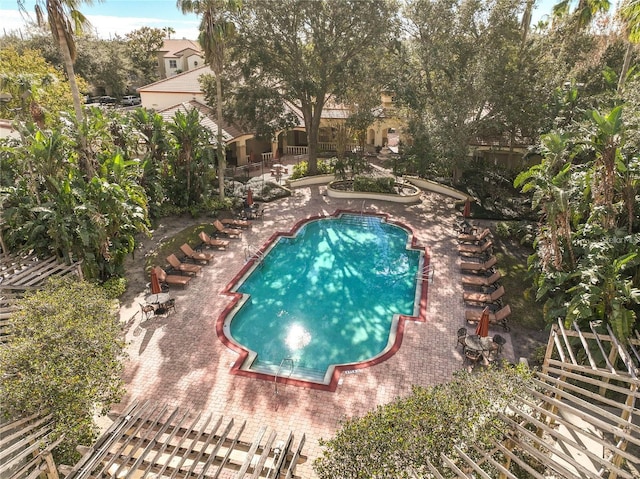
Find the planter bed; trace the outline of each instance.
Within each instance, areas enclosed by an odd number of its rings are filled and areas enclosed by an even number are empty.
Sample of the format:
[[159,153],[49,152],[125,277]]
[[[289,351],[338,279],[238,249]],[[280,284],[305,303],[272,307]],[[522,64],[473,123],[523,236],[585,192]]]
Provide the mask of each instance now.
[[327,196],[334,198],[359,199],[366,199],[387,201],[399,203],[414,203],[420,201],[421,190],[415,186],[408,183],[396,183],[396,188],[401,190],[401,194],[384,193],[360,191],[355,191],[350,187],[352,181],[337,180],[329,183],[327,187]]

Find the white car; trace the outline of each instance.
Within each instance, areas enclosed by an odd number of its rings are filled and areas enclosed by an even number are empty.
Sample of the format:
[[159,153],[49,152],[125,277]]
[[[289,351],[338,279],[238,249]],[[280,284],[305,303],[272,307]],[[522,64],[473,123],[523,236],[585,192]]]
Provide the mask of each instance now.
[[133,106],[141,104],[141,98],[137,96],[131,95],[127,95],[129,96],[124,96],[121,101],[121,105],[126,106]]

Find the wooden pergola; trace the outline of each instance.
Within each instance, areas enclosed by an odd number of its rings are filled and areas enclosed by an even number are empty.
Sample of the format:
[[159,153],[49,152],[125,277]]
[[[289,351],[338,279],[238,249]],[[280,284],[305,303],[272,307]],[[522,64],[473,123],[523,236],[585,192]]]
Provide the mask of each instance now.
[[248,442],[244,433],[246,421],[237,425],[233,419],[225,420],[220,416],[193,414],[188,411],[146,402],[142,404],[133,403],[96,442],[73,468],[63,467],[67,479],[128,478],[235,478],[239,479],[275,478],[294,479],[296,465],[303,460],[302,449],[305,442],[305,434],[294,446],[294,435],[290,432],[280,440],[274,431],[267,433],[267,426],[262,426]]
[[9,422],[0,424],[0,478],[17,478],[34,479],[39,477],[49,479],[58,479],[58,473],[51,452],[61,441],[50,441],[49,436],[52,430],[51,416],[32,415]]
[[505,478],[514,479],[523,477],[539,479],[560,478],[586,478],[631,479],[640,477],[640,411],[636,403],[639,397],[640,335],[625,341],[618,340],[607,326],[605,335],[599,329],[599,323],[590,323],[590,331],[582,331],[576,323],[568,330],[559,320],[551,331],[542,369],[534,374],[534,385],[526,391],[529,396],[520,398],[499,415],[502,425],[503,437],[486,448],[470,445],[464,450],[460,447],[455,448],[456,455],[447,456],[443,454],[437,464],[428,463],[426,471],[415,471],[415,477],[446,478]]
[[82,279],[82,273],[79,261],[68,265],[55,256],[40,260],[34,253],[13,254],[0,254],[0,344],[10,339],[10,318],[16,307],[15,303],[27,291],[41,288],[47,279],[53,276],[75,275]]

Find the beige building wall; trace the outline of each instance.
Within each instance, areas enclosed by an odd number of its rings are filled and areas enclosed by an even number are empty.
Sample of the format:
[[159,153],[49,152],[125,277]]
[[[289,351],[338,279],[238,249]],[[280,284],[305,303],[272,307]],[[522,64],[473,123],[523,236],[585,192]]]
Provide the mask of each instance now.
[[187,102],[195,99],[204,103],[205,103],[205,97],[203,93],[183,92],[150,92],[140,91],[140,94],[143,107],[158,110],[168,108],[183,102]]

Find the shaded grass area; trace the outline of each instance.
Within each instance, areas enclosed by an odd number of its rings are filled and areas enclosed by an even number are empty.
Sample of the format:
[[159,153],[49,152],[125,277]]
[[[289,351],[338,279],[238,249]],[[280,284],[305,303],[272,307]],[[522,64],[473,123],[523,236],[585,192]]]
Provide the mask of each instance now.
[[545,328],[543,313],[543,304],[535,301],[535,293],[531,291],[532,279],[526,264],[527,253],[521,246],[516,253],[511,248],[502,246],[495,254],[498,268],[502,276],[501,283],[505,288],[505,304],[510,304],[512,309],[511,324],[516,322],[523,328],[540,330]]
[[505,288],[504,304],[509,304],[513,312],[507,321],[511,329],[510,333],[516,361],[520,358],[526,358],[531,366],[539,366],[542,361],[549,335],[543,313],[543,304],[535,301],[535,293],[531,290],[532,282],[531,275],[527,268],[527,258],[531,251],[516,243],[503,243],[495,249],[498,268],[502,276],[501,283]]
[[157,246],[145,256],[145,273],[149,273],[153,266],[160,266],[167,270],[168,266],[166,259],[170,254],[174,254],[184,262],[184,254],[180,251],[180,246],[185,243],[189,244],[194,249],[198,249],[202,246],[202,242],[198,234],[203,231],[214,238],[216,231],[211,221],[206,223],[201,223],[190,226],[167,238],[159,242]]

